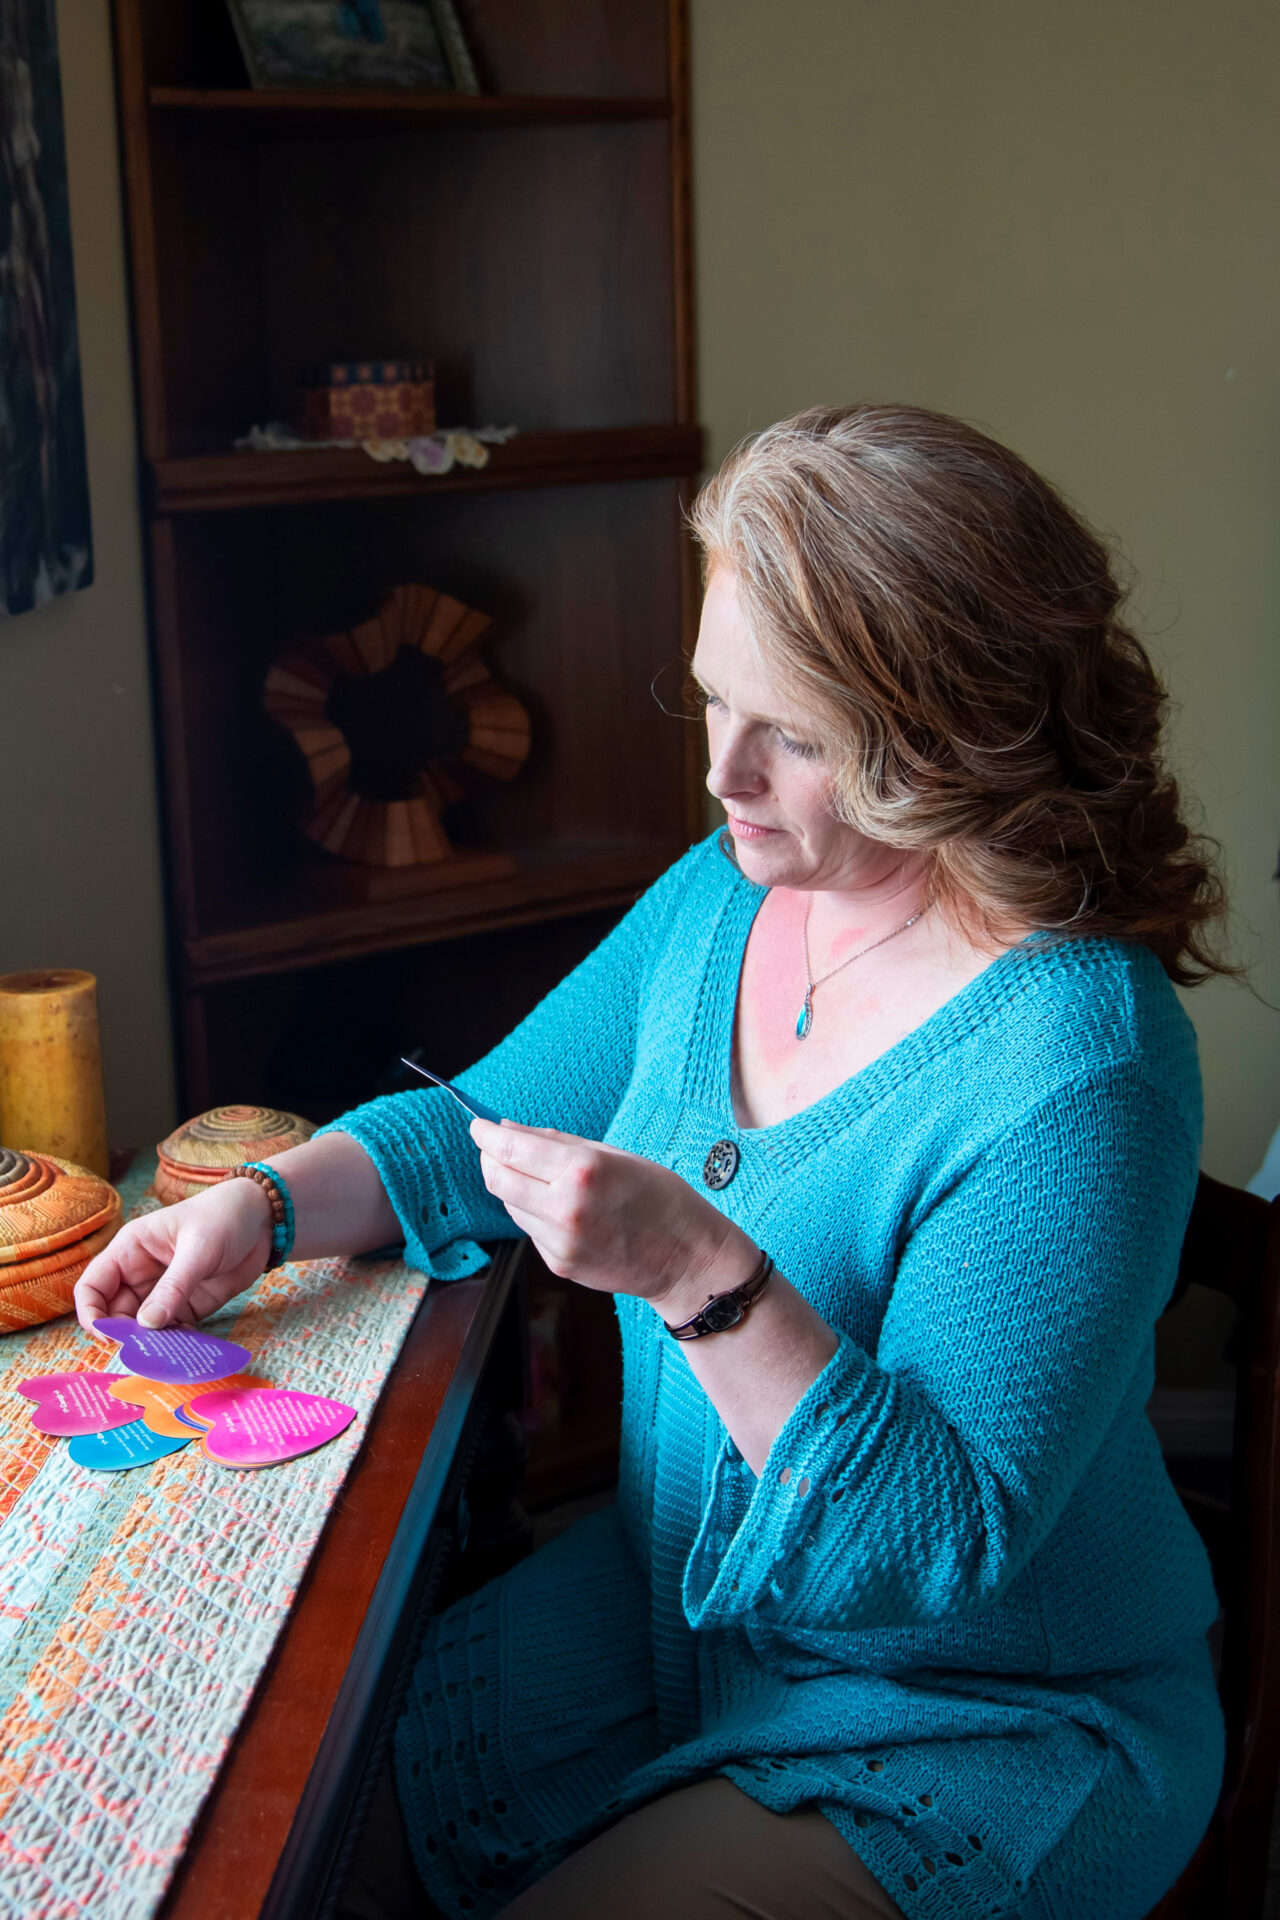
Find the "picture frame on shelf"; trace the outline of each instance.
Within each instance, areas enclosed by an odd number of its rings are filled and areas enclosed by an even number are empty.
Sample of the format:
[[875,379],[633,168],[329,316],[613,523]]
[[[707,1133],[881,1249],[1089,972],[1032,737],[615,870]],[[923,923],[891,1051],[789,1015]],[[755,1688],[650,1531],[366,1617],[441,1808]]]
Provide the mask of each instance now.
[[478,94],[480,89],[474,62],[452,0],[226,0],[253,88],[412,88],[427,91]]

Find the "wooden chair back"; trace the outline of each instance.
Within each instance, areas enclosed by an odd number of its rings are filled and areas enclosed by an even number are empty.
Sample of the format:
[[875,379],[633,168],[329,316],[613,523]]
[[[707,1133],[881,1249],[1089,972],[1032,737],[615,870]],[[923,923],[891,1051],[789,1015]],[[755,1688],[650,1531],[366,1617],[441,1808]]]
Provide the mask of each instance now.
[[1270,1203],[1201,1174],[1183,1249],[1173,1305],[1193,1282],[1229,1296],[1239,1316],[1228,1350],[1238,1363],[1230,1500],[1225,1508],[1191,1494],[1183,1499],[1209,1550],[1224,1618],[1220,1690],[1226,1723],[1227,1753],[1222,1791],[1207,1835],[1175,1887],[1155,1909],[1149,1920],[1252,1920],[1263,1913],[1271,1829],[1280,1764],[1280,1200]]

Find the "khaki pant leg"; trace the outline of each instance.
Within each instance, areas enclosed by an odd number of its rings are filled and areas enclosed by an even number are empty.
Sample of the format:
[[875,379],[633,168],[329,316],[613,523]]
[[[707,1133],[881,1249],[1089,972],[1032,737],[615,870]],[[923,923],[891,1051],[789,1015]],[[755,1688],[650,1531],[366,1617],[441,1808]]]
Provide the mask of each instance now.
[[765,1809],[721,1776],[663,1795],[596,1837],[502,1910],[502,1920],[902,1920],[899,1909],[831,1824],[813,1808],[781,1816]]

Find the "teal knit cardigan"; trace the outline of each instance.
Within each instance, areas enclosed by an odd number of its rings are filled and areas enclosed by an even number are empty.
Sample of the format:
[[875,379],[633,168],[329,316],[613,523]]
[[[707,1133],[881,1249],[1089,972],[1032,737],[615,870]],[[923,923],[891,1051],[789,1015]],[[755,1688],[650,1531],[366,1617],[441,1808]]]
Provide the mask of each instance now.
[[[584,1839],[655,1794],[718,1772],[771,1809],[817,1804],[909,1916],[1139,1920],[1173,1882],[1206,1827],[1221,1779],[1222,1728],[1205,1635],[1217,1609],[1205,1555],[1169,1483],[1144,1409],[1153,1381],[1153,1326],[1171,1290],[1197,1173],[1201,1105],[1193,1031],[1149,951],[1108,941],[1026,942],[1001,957],[885,1055],[806,1110],[759,1130],[735,1124],[730,1077],[734,1008],[745,943],[762,896],[710,840],[693,849],[504,1043],[461,1078],[464,1086],[511,1118],[605,1140],[677,1170],[698,1192],[708,1147],[729,1138],[741,1153],[735,1178],[711,1198],[772,1256],[839,1334],[839,1349],[787,1420],[758,1479],[748,1468],[651,1307],[617,1298],[624,1356],[623,1444],[618,1501],[434,1622],[396,1738],[398,1787],[423,1884],[448,1915],[491,1915]],[[442,1279],[480,1266],[479,1240],[513,1234],[511,1220],[484,1189],[462,1111],[432,1090],[373,1102],[335,1122],[372,1155],[402,1223],[410,1259]]]

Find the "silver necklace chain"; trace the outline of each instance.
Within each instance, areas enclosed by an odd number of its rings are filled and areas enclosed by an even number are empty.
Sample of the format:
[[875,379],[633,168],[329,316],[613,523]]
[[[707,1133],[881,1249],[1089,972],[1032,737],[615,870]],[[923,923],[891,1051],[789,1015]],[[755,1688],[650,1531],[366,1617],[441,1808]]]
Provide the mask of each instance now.
[[806,978],[806,992],[796,1024],[796,1037],[800,1040],[807,1038],[813,1023],[812,999],[815,991],[837,974],[916,924],[930,908],[928,901],[902,923],[850,956],[816,980],[812,976],[812,972],[808,941],[808,929],[813,897],[810,893],[803,925],[803,942]]

